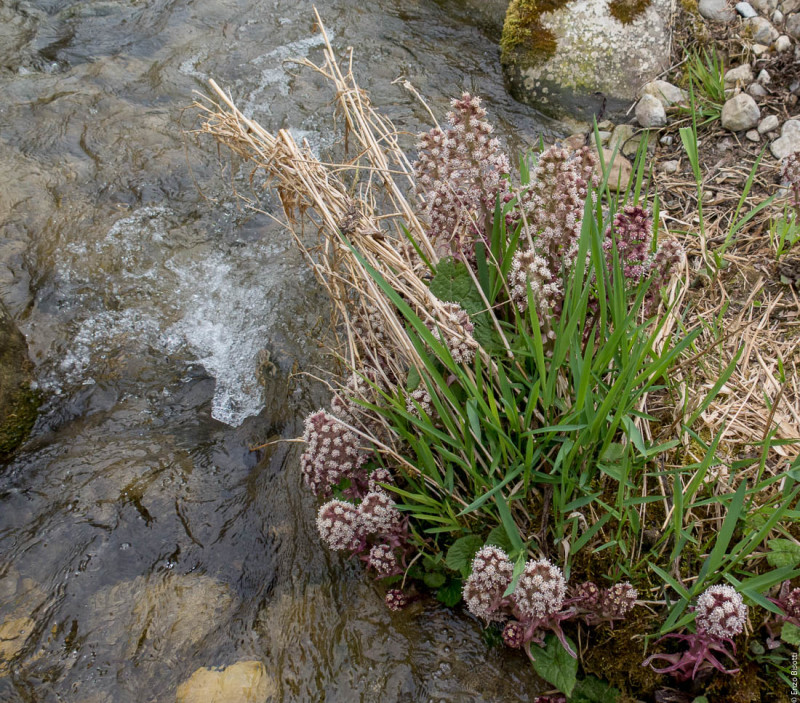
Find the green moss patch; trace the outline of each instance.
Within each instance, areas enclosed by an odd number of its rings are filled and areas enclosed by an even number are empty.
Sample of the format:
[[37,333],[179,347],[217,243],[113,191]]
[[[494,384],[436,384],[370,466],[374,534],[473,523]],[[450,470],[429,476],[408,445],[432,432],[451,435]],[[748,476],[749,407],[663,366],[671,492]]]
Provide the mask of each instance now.
[[36,419],[40,402],[40,396],[38,392],[28,389],[19,389],[11,398],[8,411],[0,424],[0,459],[7,459],[19,445],[23,443],[28,437]]
[[517,64],[524,68],[543,62],[555,54],[557,46],[556,36],[541,23],[541,15],[546,12],[551,12],[566,6],[570,0],[512,0],[507,12],[500,44],[501,48],[501,62],[508,64]]

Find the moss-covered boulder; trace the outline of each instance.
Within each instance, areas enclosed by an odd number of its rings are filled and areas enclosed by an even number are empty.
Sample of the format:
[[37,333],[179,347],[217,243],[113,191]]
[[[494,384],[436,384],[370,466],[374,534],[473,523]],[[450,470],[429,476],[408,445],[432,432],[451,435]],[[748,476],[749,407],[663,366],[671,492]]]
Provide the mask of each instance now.
[[507,11],[501,43],[501,59],[508,89],[517,100],[531,105],[552,117],[591,120],[593,116],[615,118],[625,113],[636,98],[638,89],[668,68],[672,0],[512,0]]
[[0,460],[5,459],[26,439],[35,421],[38,405],[38,395],[31,389],[32,365],[28,359],[26,342],[4,305],[0,301]]

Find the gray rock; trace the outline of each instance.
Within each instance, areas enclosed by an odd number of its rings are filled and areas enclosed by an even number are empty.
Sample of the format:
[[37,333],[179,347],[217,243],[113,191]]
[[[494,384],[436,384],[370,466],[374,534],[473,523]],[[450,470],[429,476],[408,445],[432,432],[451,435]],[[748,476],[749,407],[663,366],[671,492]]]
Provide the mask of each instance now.
[[785,35],[779,36],[774,45],[775,51],[781,53],[790,50],[792,45],[792,42],[789,36]]
[[760,135],[758,131],[754,130],[749,130],[751,131],[746,132],[745,136],[749,141],[756,142],[760,142]]
[[[605,117],[612,120],[623,117],[636,97],[638,87],[662,74],[669,66],[671,0],[653,0],[623,22],[614,15],[616,5],[605,0],[585,0],[550,11],[524,12],[523,0],[511,0],[506,17],[501,63],[511,96],[553,117],[562,118],[567,115],[579,120],[589,120],[603,109]],[[550,42],[553,50],[538,51],[526,40],[520,41],[520,33],[534,31],[536,37]]]
[[797,11],[800,10],[800,0],[783,0],[779,8],[785,16]]
[[751,65],[748,63],[727,70],[724,75],[724,82],[726,86],[733,85],[738,83],[748,85],[753,82],[754,77]]
[[666,146],[670,146],[674,143],[674,139],[673,135],[666,134],[668,135],[663,135],[659,140],[661,144]]
[[728,4],[726,0],[700,0],[698,7],[699,13],[706,19],[719,22],[731,22],[737,15]]
[[609,149],[613,150],[616,149],[621,152],[625,149],[628,149],[628,143],[634,135],[635,131],[633,125],[627,124],[619,124],[613,131],[611,139],[609,143]]
[[753,18],[744,20],[745,27],[749,32],[754,42],[762,44],[769,45],[777,39],[779,33],[765,17],[754,17]]
[[658,128],[666,125],[667,121],[664,106],[658,98],[650,94],[644,94],[637,103],[635,110],[635,115],[638,122],[643,128]]
[[4,676],[8,671],[10,667],[7,663],[16,656],[22,649],[32,633],[36,623],[30,617],[21,617],[4,620],[0,624],[0,676]]
[[756,126],[760,117],[760,111],[754,99],[746,93],[742,93],[733,97],[726,101],[723,107],[721,119],[722,127],[731,131],[739,131],[752,129]]
[[598,136],[602,144],[607,144],[610,138],[611,138],[612,132],[604,130],[598,130]]
[[656,97],[662,104],[666,108],[686,101],[688,96],[686,91],[664,80],[655,80],[644,85],[641,91],[642,95],[648,94]]
[[779,10],[775,10],[771,18],[773,25],[779,25],[783,22],[784,18],[783,13]]
[[764,15],[768,15],[776,9],[778,5],[778,0],[749,0],[752,7],[759,12]]
[[755,43],[757,44],[753,44],[751,48],[753,53],[756,57],[760,57],[769,51],[769,46],[763,45],[765,44],[761,44]]
[[679,163],[677,160],[670,160],[662,163],[661,166],[661,170],[666,174],[672,174],[678,171]]
[[775,115],[768,115],[758,124],[757,130],[759,134],[764,134],[771,131],[777,129],[780,123],[779,118]]
[[757,77],[757,82],[762,85],[768,85],[771,81],[771,77],[769,73],[763,68],[759,73]]
[[800,150],[800,120],[792,119],[786,121],[783,125],[780,138],[773,141],[770,145],[770,149],[773,156],[777,159],[781,160],[785,158],[790,154],[796,151]]
[[789,15],[786,21],[785,30],[787,34],[795,39],[800,39],[800,13]]
[[759,99],[765,97],[767,93],[766,89],[758,83],[754,83],[747,87],[746,92],[754,98]]
[[747,2],[738,2],[735,7],[736,11],[744,18],[753,18],[758,16],[758,14],[751,4]]
[[614,127],[615,127],[614,123],[609,120],[603,120],[597,124],[598,130],[607,131],[613,131]]

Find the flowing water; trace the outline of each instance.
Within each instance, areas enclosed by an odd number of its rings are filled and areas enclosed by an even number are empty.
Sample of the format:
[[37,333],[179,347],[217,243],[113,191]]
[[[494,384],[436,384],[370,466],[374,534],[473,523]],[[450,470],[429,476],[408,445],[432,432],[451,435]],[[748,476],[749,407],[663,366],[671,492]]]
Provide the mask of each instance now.
[[[0,473],[0,701],[173,702],[177,686],[199,668],[252,660],[264,662],[275,701],[527,701],[538,685],[523,658],[486,647],[473,620],[425,600],[391,616],[377,587],[355,566],[323,550],[314,530],[312,499],[301,489],[295,448],[287,444],[250,452],[265,439],[298,435],[304,415],[326,402],[322,388],[294,372],[326,364],[317,344],[325,302],[287,237],[268,217],[242,210],[230,192],[247,184],[247,171],[233,173],[212,147],[183,136],[195,117],[184,109],[211,76],[231,91],[242,108],[271,130],[287,126],[324,154],[339,137],[329,117],[331,95],[319,78],[284,61],[293,57],[321,58],[311,7],[305,0],[3,0],[0,4],[0,227],[0,293],[26,335],[45,403],[30,443]],[[536,142],[544,123],[505,95],[499,70],[495,28],[475,24],[470,7],[454,0],[321,0],[316,3],[338,51],[353,46],[360,83],[402,130],[419,131],[426,113],[393,79],[407,77],[441,115],[449,98],[467,89],[483,95],[502,136],[517,146]]]

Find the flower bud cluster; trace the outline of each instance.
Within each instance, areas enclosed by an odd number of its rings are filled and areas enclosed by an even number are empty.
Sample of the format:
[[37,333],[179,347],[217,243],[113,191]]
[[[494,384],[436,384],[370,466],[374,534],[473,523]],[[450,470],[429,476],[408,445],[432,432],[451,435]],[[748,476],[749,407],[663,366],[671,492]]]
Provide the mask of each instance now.
[[406,404],[406,408],[409,413],[417,417],[421,417],[421,412],[423,412],[429,417],[434,416],[434,408],[431,396],[426,387],[422,384],[416,389],[409,393]]
[[332,550],[339,551],[352,548],[359,532],[358,511],[354,505],[346,501],[335,499],[329,501],[320,507],[317,518],[317,527],[321,537]]
[[373,546],[369,552],[368,565],[376,571],[379,577],[387,577],[397,573],[398,565],[397,557],[392,547],[386,544],[379,544]]
[[635,605],[638,597],[638,592],[629,582],[620,582],[604,590],[600,595],[597,606],[597,610],[601,618],[608,620],[624,619]]
[[387,493],[382,490],[373,490],[366,495],[358,507],[359,523],[367,535],[378,534],[387,534],[397,531],[401,527],[403,519],[394,502]]
[[561,570],[546,559],[528,561],[512,596],[517,608],[521,614],[529,618],[541,619],[558,613],[562,608],[566,592],[566,582]]
[[401,610],[407,606],[409,602],[409,598],[401,589],[389,589],[386,594],[385,599],[386,606],[393,611],[397,611]]
[[626,279],[635,284],[641,281],[648,272],[651,264],[652,222],[650,213],[640,206],[629,205],[615,215],[612,225],[607,229],[603,245],[610,270],[613,265],[613,250],[615,241],[620,266]]
[[747,618],[748,608],[743,602],[742,596],[732,587],[728,585],[716,585],[709,588],[698,597],[695,611],[696,615],[696,624],[698,632],[702,634],[706,633],[722,639],[734,637],[742,632]]
[[353,478],[360,470],[366,460],[365,454],[360,450],[356,436],[332,415],[320,409],[306,418],[303,440],[307,443],[307,448],[300,458],[301,469],[306,485],[317,495],[328,495],[331,487],[345,478]]
[[444,342],[457,364],[468,364],[473,361],[478,344],[473,335],[474,325],[470,320],[468,313],[457,302],[447,302],[440,305],[438,316],[441,326],[435,326],[429,327],[434,337]]
[[507,189],[507,180],[502,177],[510,171],[508,157],[500,151],[499,141],[492,137],[493,127],[485,120],[486,112],[477,97],[464,93],[461,99],[452,101],[452,110],[447,116],[449,127],[445,130],[438,128],[420,136],[418,160],[414,165],[418,193],[425,201],[425,211],[430,223],[429,236],[442,255],[451,254],[464,260],[472,257],[474,239],[484,235],[484,223],[487,214],[492,212],[497,195]]
[[379,355],[386,349],[392,347],[392,341],[387,326],[386,318],[379,308],[372,302],[362,298],[360,304],[356,303],[353,307],[354,311],[350,314],[350,325],[355,335],[357,340],[364,349],[368,349]]
[[782,180],[792,188],[794,197],[794,206],[800,208],[800,151],[795,151],[787,156],[783,164],[782,173]]
[[596,160],[591,150],[585,147],[573,153],[564,148],[552,146],[542,153],[531,175],[531,185],[519,195],[519,216],[527,225],[533,249],[521,247],[514,256],[509,281],[512,300],[523,313],[527,308],[529,284],[537,307],[537,313],[545,328],[551,329],[550,320],[560,315],[564,292],[563,285],[564,273],[570,270],[577,254],[585,200],[589,192],[590,185],[596,184]]
[[504,615],[499,610],[504,593],[511,581],[513,573],[513,565],[507,555],[502,549],[492,546],[484,546],[475,555],[472,565],[472,571],[464,586],[463,597],[468,609],[475,615],[487,621],[503,619]]

